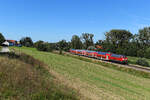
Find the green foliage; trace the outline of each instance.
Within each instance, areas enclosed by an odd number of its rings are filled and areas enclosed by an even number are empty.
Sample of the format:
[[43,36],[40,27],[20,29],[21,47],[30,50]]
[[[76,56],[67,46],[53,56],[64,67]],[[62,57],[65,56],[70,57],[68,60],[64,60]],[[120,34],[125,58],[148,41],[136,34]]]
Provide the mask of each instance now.
[[5,40],[5,39],[3,35],[2,34],[1,32],[0,35],[0,46]]
[[33,46],[33,42],[31,38],[29,37],[23,37],[23,39],[22,37],[20,41],[21,45],[28,47],[32,47]]
[[60,51],[62,50],[66,51],[70,51],[68,50],[72,47],[71,46],[70,42],[66,42],[66,40],[62,40],[57,43],[57,44]]
[[147,59],[141,58],[137,60],[136,63],[136,64],[149,67],[149,65],[148,61],[145,60]]
[[50,52],[54,49],[53,48],[50,43],[41,41],[36,41],[38,42],[34,43],[34,47],[35,47],[40,51],[45,51]]
[[129,31],[124,30],[120,30],[114,29],[112,30],[108,32],[107,31],[105,35],[106,37],[106,41],[113,44],[115,47],[115,48],[122,47],[126,46],[126,45],[129,41],[131,39],[132,35]]
[[[50,69],[53,69],[60,74],[71,81],[76,88],[79,88],[84,95],[88,97],[91,97],[91,99],[95,99],[95,97],[100,98],[102,98],[102,100],[111,100],[116,99],[121,100],[119,99],[132,100],[141,100],[144,98],[145,100],[149,100],[150,96],[149,94],[150,90],[150,86],[149,84],[150,82],[149,77],[150,79],[150,74],[145,72],[142,72],[138,70],[135,70],[131,68],[125,68],[110,64],[109,64],[91,59],[73,55],[65,56],[60,55],[51,53],[37,51],[36,49],[32,48],[26,48],[24,47],[20,49],[22,50],[20,51],[25,52],[29,54],[42,61],[48,65]],[[87,93],[89,93],[92,95],[87,95]]]
[[83,45],[82,46],[82,42],[79,36],[75,35],[73,35],[71,41],[71,48],[76,49],[82,49]]
[[145,56],[144,54],[145,57],[150,59],[150,47],[145,50]]
[[139,39],[143,45],[143,46],[147,46],[150,45],[150,27],[144,27],[144,28],[139,30]]
[[86,49],[90,46],[93,46],[94,45],[94,41],[93,40],[94,34],[87,33],[83,33],[81,37],[83,41],[83,45],[84,49]]

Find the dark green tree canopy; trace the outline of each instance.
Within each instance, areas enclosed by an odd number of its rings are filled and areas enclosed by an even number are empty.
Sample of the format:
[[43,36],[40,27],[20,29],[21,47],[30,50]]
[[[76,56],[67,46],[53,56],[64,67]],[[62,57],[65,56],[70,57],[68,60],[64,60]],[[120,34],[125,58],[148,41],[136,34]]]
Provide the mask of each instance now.
[[38,48],[36,49],[40,51],[45,51],[50,52],[54,50],[52,49],[54,49],[52,44],[50,43],[39,40],[40,41],[38,41],[34,43],[34,47]]
[[71,41],[71,47],[74,49],[81,49],[83,45],[82,46],[82,42],[79,36],[75,35],[73,35]]
[[68,50],[70,49],[70,45],[71,43],[70,42],[66,42],[66,40],[62,40],[57,43],[59,50],[69,51]]
[[41,40],[40,40],[34,43],[34,47],[37,48],[42,44],[45,42]]
[[114,45],[116,47],[120,46],[121,47],[124,45],[122,44],[128,43],[131,38],[132,38],[132,35],[129,31],[123,30],[114,29],[108,32],[106,32],[105,37],[106,35],[106,40],[110,43]]
[[143,42],[143,45],[150,45],[150,27],[145,27],[144,29],[140,29],[139,32],[139,39],[142,44]]
[[5,40],[5,39],[3,35],[2,34],[1,32],[0,35],[0,46]]
[[23,37],[20,41],[20,42],[23,46],[32,47],[33,46],[33,42],[31,38],[29,37]]
[[90,46],[93,46],[94,44],[94,43],[93,39],[94,35],[89,33],[83,33],[82,36],[83,43],[84,45],[85,50],[86,49]]

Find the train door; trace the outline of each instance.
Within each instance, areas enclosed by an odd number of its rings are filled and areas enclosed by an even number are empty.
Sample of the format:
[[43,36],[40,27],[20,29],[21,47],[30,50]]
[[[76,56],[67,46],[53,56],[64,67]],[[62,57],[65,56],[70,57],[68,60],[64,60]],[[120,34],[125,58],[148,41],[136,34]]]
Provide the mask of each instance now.
[[109,60],[110,54],[106,54],[106,60]]
[[94,57],[94,53],[92,53],[92,57]]
[[107,54],[106,56],[106,60],[109,60],[109,56]]

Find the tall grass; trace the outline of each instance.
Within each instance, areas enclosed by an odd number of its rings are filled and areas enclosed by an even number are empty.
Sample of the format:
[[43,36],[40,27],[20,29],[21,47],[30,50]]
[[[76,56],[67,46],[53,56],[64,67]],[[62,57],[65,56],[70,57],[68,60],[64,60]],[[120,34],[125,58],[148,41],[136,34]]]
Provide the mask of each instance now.
[[108,64],[103,63],[97,64],[98,63],[94,61],[90,61],[86,59],[79,58],[75,58],[68,56],[61,55],[45,52],[40,52],[33,48],[15,48],[18,50],[20,49],[20,52],[24,52],[43,62],[48,65],[49,69],[51,69],[60,74],[60,76],[64,76],[66,80],[67,78],[72,84],[72,86],[76,86],[80,91],[82,94],[94,100],[143,100],[150,100],[150,80],[149,78],[145,78],[137,75],[134,75],[134,70],[130,75],[126,70],[126,72],[118,70],[116,70],[112,64],[106,65]]
[[14,53],[6,53],[4,54],[0,54],[0,100],[77,100],[79,95],[76,91],[55,81],[53,80],[58,80],[46,70],[44,66],[46,66],[42,62],[35,59],[31,56],[24,54],[17,55]]

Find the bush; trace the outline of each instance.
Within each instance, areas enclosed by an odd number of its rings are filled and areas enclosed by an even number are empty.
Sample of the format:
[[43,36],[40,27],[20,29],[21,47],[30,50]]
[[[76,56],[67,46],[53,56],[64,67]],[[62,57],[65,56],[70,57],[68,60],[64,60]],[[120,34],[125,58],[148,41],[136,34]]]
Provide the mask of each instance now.
[[145,52],[145,57],[149,59],[150,59],[150,48],[147,48]]
[[0,45],[5,41],[5,37],[1,34],[3,33],[0,33]]
[[20,43],[24,46],[28,47],[32,47],[33,46],[33,42],[31,38],[29,37],[23,37],[22,39],[21,37]]
[[137,60],[136,63],[136,64],[149,67],[149,63],[145,60],[147,59],[141,58]]
[[53,49],[52,45],[49,43],[41,41],[37,41],[34,45],[35,48],[36,46],[37,50],[42,51],[44,51],[51,52]]

